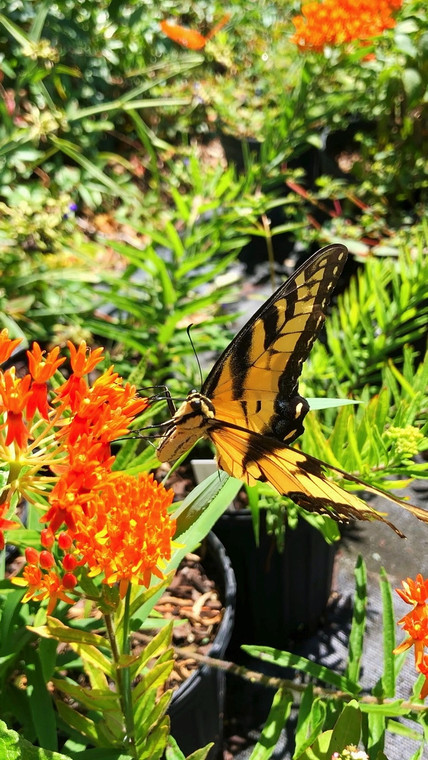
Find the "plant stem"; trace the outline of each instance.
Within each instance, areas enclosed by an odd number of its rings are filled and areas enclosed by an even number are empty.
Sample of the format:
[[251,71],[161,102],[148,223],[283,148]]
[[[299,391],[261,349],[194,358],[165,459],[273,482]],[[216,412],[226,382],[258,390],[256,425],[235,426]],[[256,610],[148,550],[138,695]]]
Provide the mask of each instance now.
[[[124,720],[126,736],[125,735],[126,748],[132,757],[137,758],[135,743],[135,731],[131,688],[130,667],[120,667],[120,652],[114,628],[113,619],[111,615],[106,613],[104,616],[106,624],[106,629],[111,646],[113,657],[116,667],[116,680],[118,692]],[[122,625],[123,623],[122,654],[127,656],[130,652],[129,633],[129,619],[130,589],[128,589],[125,599],[125,605]]]
[[[257,671],[252,671],[245,667],[226,660],[222,660],[198,653],[190,648],[172,646],[175,654],[179,657],[192,659],[201,665],[205,665],[237,676],[252,683],[257,683],[270,688],[277,689],[281,688],[301,695],[307,687],[307,683],[297,683],[285,678],[267,676]],[[355,695],[337,689],[314,686],[313,694],[326,699],[339,699],[348,700],[355,699]],[[358,700],[363,704],[382,704],[386,706],[396,704],[397,699],[381,699],[371,695],[361,695]],[[428,713],[428,707],[423,704],[403,700],[400,705],[404,709],[420,713]],[[147,635],[140,632],[135,636],[142,641],[149,643],[152,639]]]

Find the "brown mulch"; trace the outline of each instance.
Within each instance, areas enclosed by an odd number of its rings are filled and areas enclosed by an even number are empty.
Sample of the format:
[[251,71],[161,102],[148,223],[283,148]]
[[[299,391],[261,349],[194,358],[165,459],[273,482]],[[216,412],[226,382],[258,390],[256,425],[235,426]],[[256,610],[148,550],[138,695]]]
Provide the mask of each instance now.
[[[215,581],[208,577],[198,554],[188,554],[183,560],[178,569],[171,584],[159,600],[154,609],[165,619],[174,621],[173,634],[173,645],[179,648],[184,647],[203,655],[208,654],[217,632],[222,619],[224,610]],[[177,688],[200,666],[190,657],[184,658],[176,658],[175,664],[166,688]]]

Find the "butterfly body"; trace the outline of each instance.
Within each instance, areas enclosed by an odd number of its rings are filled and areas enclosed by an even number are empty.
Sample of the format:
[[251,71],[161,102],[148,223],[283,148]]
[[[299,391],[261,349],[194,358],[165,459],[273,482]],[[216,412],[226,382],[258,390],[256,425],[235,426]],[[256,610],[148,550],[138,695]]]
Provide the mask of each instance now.
[[213,404],[201,393],[192,391],[176,411],[165,434],[162,438],[157,450],[157,456],[161,462],[174,461],[185,453],[202,437],[209,437],[209,426],[215,424],[215,410]]
[[404,534],[353,493],[348,492],[326,476],[329,469],[345,478],[402,505],[420,519],[428,523],[428,513],[364,483],[355,477],[291,447],[291,443],[303,432],[303,421],[309,409],[308,402],[298,394],[298,382],[303,365],[323,324],[330,297],[339,278],[347,257],[346,246],[335,244],[322,249],[307,260],[260,308],[234,338],[215,364],[199,392],[192,390],[167,425],[157,451],[160,461],[174,461],[202,437],[208,438],[215,445],[218,467],[251,486],[260,481],[267,481],[281,494],[308,510],[328,514],[342,522],[352,517],[364,520],[376,519],[386,522],[400,535]]

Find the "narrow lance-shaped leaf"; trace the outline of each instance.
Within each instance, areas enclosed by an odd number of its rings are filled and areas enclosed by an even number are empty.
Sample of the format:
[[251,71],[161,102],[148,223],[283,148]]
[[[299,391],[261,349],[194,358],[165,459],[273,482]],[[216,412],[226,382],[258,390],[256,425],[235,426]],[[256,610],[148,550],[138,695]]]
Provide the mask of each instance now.
[[382,713],[368,712],[368,730],[367,747],[370,757],[376,757],[376,754],[384,751],[386,720],[385,716]]
[[213,743],[210,743],[204,747],[197,750],[186,757],[181,751],[177,743],[173,737],[169,735],[168,741],[168,745],[166,751],[166,760],[206,760],[208,754],[213,746]]
[[358,683],[360,675],[361,658],[362,658],[365,627],[366,623],[367,591],[367,580],[366,567],[363,558],[359,554],[354,573],[356,586],[354,598],[353,616],[348,648],[348,662],[345,673],[347,678],[354,683]]
[[331,735],[328,751],[328,757],[332,756],[336,752],[341,753],[346,746],[351,745],[358,746],[361,734],[361,714],[357,700],[351,700],[344,708],[336,722]]
[[295,751],[293,755],[293,760],[299,760],[300,756],[312,745],[316,738],[320,734],[326,715],[326,707],[325,702],[313,697],[313,687],[311,683],[306,689],[301,700],[298,716],[295,737]]
[[250,760],[268,760],[271,758],[281,732],[284,727],[289,716],[293,702],[293,698],[289,691],[279,689],[274,696],[270,710],[259,740],[253,750],[250,756]]
[[326,667],[298,655],[284,651],[279,651],[270,647],[251,645],[242,645],[243,651],[266,662],[270,662],[281,667],[290,667],[302,671],[335,687],[340,690],[353,694],[358,693],[360,689],[357,685],[344,676],[342,676]]
[[384,661],[383,675],[381,680],[383,696],[390,698],[394,697],[395,693],[396,678],[395,673],[395,656],[393,653],[396,643],[395,630],[395,620],[391,589],[385,570],[382,568],[380,574],[380,587],[382,596],[383,618],[383,663]]

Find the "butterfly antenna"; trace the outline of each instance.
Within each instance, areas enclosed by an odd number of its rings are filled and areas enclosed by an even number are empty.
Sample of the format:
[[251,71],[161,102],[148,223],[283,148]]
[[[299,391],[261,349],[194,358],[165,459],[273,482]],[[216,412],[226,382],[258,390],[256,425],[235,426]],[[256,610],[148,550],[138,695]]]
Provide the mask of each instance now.
[[149,397],[150,402],[163,400],[166,401],[171,417],[175,415],[176,408],[170,392],[166,385],[158,385],[154,386],[147,386],[139,389],[139,392],[144,392],[148,390],[153,390],[162,389],[162,394],[157,393]]
[[193,324],[189,324],[186,330],[186,331],[188,335],[189,339],[197,364],[199,370],[200,378],[200,385],[202,388],[203,382],[203,378],[202,371],[200,363],[191,335],[190,331],[193,326]]

